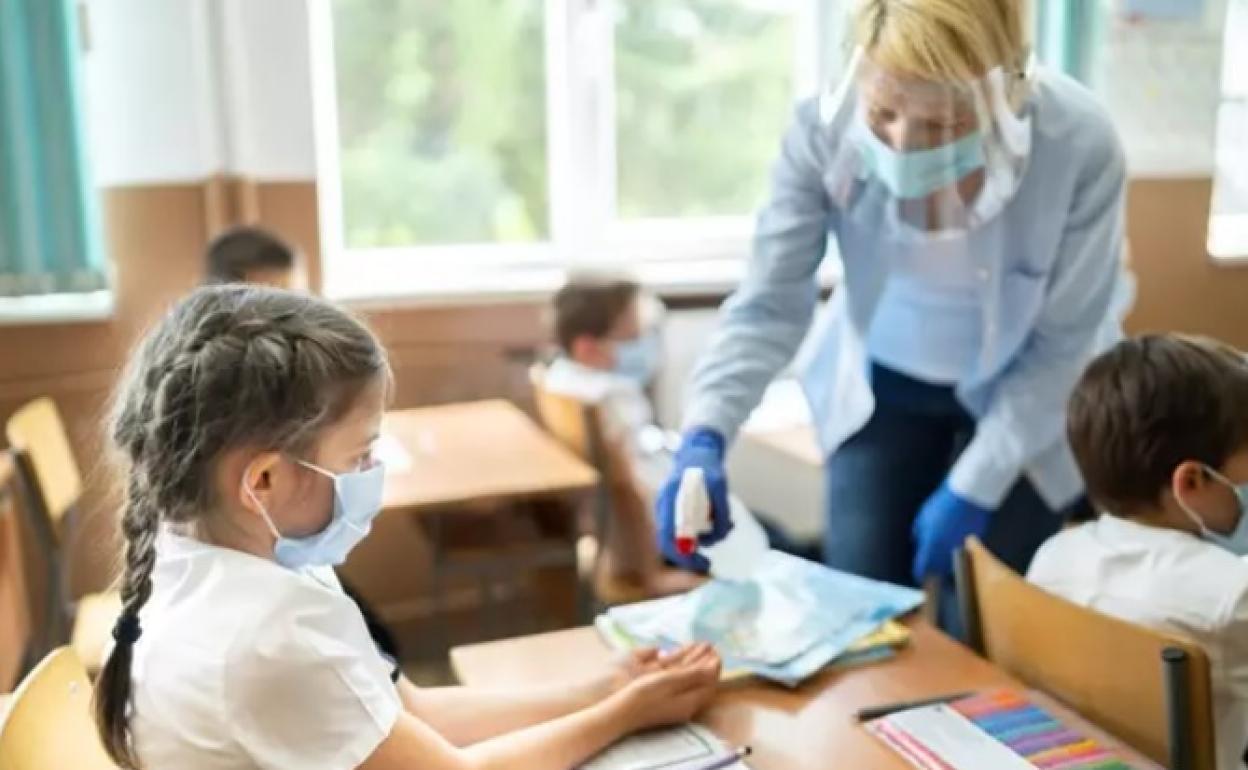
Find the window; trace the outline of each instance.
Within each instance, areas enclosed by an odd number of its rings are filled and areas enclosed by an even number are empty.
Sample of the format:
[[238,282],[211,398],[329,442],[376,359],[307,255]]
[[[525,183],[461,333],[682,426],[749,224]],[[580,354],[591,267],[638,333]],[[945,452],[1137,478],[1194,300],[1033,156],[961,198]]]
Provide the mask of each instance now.
[[792,48],[796,33],[793,9],[782,3],[732,3],[721,0],[690,0],[658,2],[651,0],[624,0],[618,4],[615,44],[617,216],[622,219],[748,215],[757,205],[790,115],[795,89]]
[[343,230],[347,248],[409,246],[436,244],[531,242],[548,238],[543,17],[541,4],[532,0],[431,0],[423,2],[380,2],[376,0],[334,0],[333,11]]
[[1056,0],[1037,7],[1038,45],[1042,58],[1089,82],[1114,117],[1123,138],[1131,174],[1136,177],[1212,178],[1214,183],[1207,248],[1215,258],[1248,259],[1248,50],[1232,43],[1248,39],[1248,0],[1100,0],[1096,3],[1082,3],[1077,0]]
[[[509,288],[580,263],[662,263],[667,276],[681,260],[697,260],[704,276],[708,263],[739,263],[747,252],[754,212],[766,192],[769,171],[798,97],[813,94],[820,80],[818,51],[833,46],[843,4],[828,0],[320,0],[313,5],[313,42],[322,227],[328,292],[343,297],[435,291],[448,284],[479,288],[491,281]],[[380,290],[377,270],[390,277]]]
[[1248,39],[1248,0],[1230,0],[1226,18],[1223,54],[1221,101],[1217,112],[1214,189],[1208,246],[1210,253],[1219,258],[1248,258],[1248,50],[1242,45],[1236,46],[1231,43]]
[[35,0],[19,0],[6,4],[4,24],[0,24],[0,90],[6,112],[0,123],[0,319],[59,318],[64,311],[90,318],[107,311],[111,304],[97,218],[96,203],[90,182],[81,129],[79,38],[73,4]]

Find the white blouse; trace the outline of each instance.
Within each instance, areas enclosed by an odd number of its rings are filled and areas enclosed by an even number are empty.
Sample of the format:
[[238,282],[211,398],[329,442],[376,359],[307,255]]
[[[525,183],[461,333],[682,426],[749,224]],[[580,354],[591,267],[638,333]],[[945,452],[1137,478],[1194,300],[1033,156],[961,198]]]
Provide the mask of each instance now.
[[321,768],[346,770],[360,765],[390,732],[401,709],[390,663],[380,655],[354,602],[346,596],[330,568],[294,572],[268,560],[163,532],[158,540],[152,596],[141,612],[142,635],[135,648],[132,725],[139,757],[146,768],[251,769]]

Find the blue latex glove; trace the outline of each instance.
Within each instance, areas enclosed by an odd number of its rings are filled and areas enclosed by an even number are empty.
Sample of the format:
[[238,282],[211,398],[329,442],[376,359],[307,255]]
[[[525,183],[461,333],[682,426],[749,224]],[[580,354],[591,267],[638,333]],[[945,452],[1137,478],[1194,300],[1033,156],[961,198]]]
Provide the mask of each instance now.
[[702,469],[712,510],[712,531],[701,536],[699,540],[702,545],[711,545],[723,540],[732,529],[728,505],[728,488],[723,463],[726,440],[717,432],[707,428],[693,428],[685,434],[675,456],[672,471],[659,493],[656,505],[656,526],[659,548],[670,561],[685,568],[703,572],[709,570],[709,563],[705,557],[697,553],[687,556],[680,554],[676,547],[676,498],[685,469],[696,467]]
[[987,531],[992,512],[958,496],[945,482],[923,505],[913,525],[912,536],[915,546],[915,556],[913,566],[913,575],[917,583],[922,584],[926,578],[934,576],[946,578],[953,574],[953,553],[962,546],[971,535],[982,538]]

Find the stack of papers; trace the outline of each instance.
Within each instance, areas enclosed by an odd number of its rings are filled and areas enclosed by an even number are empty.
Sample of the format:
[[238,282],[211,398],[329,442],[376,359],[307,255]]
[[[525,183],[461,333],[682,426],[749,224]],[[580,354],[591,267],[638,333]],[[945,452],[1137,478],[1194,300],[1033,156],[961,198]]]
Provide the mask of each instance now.
[[830,664],[855,664],[887,657],[908,638],[904,628],[889,622],[921,605],[923,592],[850,575],[772,550],[752,580],[741,582],[715,580],[687,594],[613,608],[597,620],[597,627],[610,644],[619,648],[646,646],[670,648],[696,641],[711,641],[724,659],[725,671],[731,674],[747,673],[793,687]]

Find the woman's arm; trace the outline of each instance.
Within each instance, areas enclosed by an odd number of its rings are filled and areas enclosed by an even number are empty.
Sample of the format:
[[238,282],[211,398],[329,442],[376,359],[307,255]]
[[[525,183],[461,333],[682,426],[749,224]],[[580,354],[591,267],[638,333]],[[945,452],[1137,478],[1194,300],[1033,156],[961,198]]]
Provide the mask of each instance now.
[[[1127,163],[1115,133],[1106,125],[1087,156],[1096,160],[1085,168],[1066,220],[1056,261],[1038,317],[1019,355],[1001,378],[974,437],[955,464],[949,480],[956,494],[992,511],[998,507],[1029,462],[1064,439],[1062,416],[1071,390],[1096,348],[1123,270],[1120,259],[1124,235],[1124,212]],[[1094,125],[1083,135],[1096,136]]]
[[817,100],[800,105],[773,169],[769,199],[758,215],[752,254],[744,281],[723,306],[720,325],[692,377],[692,396],[684,421],[685,426],[713,428],[730,444],[741,424],[761,399],[764,389],[795,354],[810,325],[818,298],[817,270],[824,257],[832,208],[822,179],[827,151],[820,132]]

